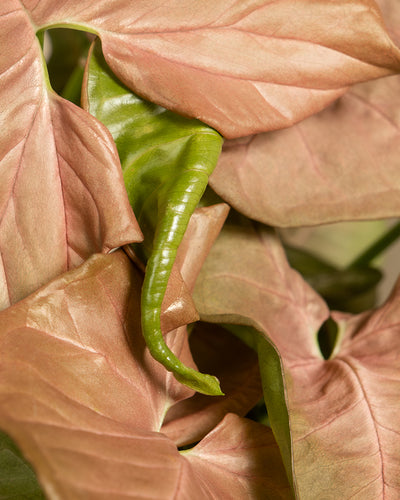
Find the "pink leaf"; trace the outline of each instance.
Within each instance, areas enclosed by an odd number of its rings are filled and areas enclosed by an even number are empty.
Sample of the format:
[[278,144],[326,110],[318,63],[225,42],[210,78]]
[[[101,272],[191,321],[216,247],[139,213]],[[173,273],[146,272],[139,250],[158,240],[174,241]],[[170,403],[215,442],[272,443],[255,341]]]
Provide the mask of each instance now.
[[[85,498],[174,498],[178,495],[187,499],[196,491],[196,498],[205,499],[214,491],[216,499],[228,486],[234,499],[243,492],[257,492],[268,487],[276,498],[287,498],[289,491],[277,450],[269,429],[250,422],[239,421],[237,417],[228,417],[200,447],[182,457],[172,441],[159,432],[166,410],[176,402],[193,394],[151,357],[140,335],[139,299],[142,278],[121,251],[108,256],[96,255],[86,262],[0,314],[0,346],[2,354],[0,362],[0,426],[16,440],[27,458],[31,461],[48,496],[66,499]],[[184,342],[184,329],[178,329],[168,335],[167,341],[175,351],[180,350]],[[223,469],[230,482],[223,484],[221,473]]]
[[178,112],[198,118],[231,138],[288,126],[320,110],[344,92],[344,88],[355,83],[400,71],[400,51],[388,37],[376,5],[372,0],[314,2],[309,0],[272,2],[266,1],[229,2],[218,0],[211,9],[189,1],[175,0],[168,2],[145,0],[134,4],[121,0],[102,0],[95,3],[85,0],[71,0],[57,4],[50,0],[25,0],[23,4],[37,27],[46,27],[55,24],[78,26],[100,34],[106,60],[118,77],[141,96]]
[[337,221],[384,218],[398,215],[400,208],[400,178],[398,170],[398,159],[400,155],[400,118],[397,110],[400,103],[400,77],[396,76],[355,86],[329,108],[286,130],[267,133],[225,143],[219,162],[210,180],[210,184],[219,195],[239,211],[250,217],[268,224],[282,227],[312,225]]
[[[400,341],[398,324],[400,283],[386,304],[377,310],[353,317],[335,314],[339,324],[339,338],[331,358],[325,361],[319,351],[317,340],[318,330],[328,314],[325,304],[288,265],[273,232],[230,227],[217,241],[199,278],[195,298],[201,316],[213,321],[236,322],[253,326],[272,342],[279,354],[283,373],[284,393],[289,419],[291,439],[289,443],[280,443],[283,448],[288,444],[292,451],[292,466],[295,486],[300,498],[320,499],[333,493],[338,498],[354,498],[395,499],[400,495],[399,469],[400,465],[400,425],[397,416],[400,385],[399,357]],[[266,367],[261,364],[260,368],[262,375]]]
[[[262,425],[229,413],[220,424],[195,447],[186,454],[196,475],[197,482],[196,487],[200,486],[205,498],[233,500],[241,498],[267,498],[273,500],[293,498],[291,494],[284,476],[278,449],[269,429]],[[187,481],[188,498],[190,498],[193,485]]]
[[0,140],[1,159],[0,202],[0,309],[17,301],[61,273],[78,264],[94,252],[106,252],[123,244],[141,239],[141,234],[129,204],[124,186],[116,148],[108,131],[95,119],[77,107],[55,95],[48,87],[39,44],[30,21],[19,1],[7,1],[0,8],[0,43],[2,47],[0,62],[1,85],[0,92],[2,134]]

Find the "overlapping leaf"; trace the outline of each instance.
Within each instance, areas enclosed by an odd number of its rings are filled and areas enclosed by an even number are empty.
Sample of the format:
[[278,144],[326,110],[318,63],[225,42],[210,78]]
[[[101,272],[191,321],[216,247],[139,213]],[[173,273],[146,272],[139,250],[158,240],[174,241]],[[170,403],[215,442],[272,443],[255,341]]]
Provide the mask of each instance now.
[[[221,397],[208,397],[198,393],[188,399],[177,404],[168,412],[163,424],[162,432],[169,436],[178,445],[186,445],[201,439],[220,422],[226,413],[233,412],[241,416],[245,415],[258,401],[261,393],[260,389],[258,363],[254,352],[220,328],[216,328],[212,325],[196,325],[190,336],[190,345],[195,354],[196,363],[201,371],[215,374],[221,382],[225,396]],[[174,269],[179,269],[189,290],[193,291],[196,278],[211,247],[221,228],[227,213],[227,205],[220,204],[197,209],[192,216],[187,230],[178,251]]]
[[0,308],[4,307],[20,299],[61,273],[79,263],[94,252],[106,252],[125,243],[140,240],[141,235],[126,196],[116,150],[108,131],[96,120],[83,111],[54,94],[49,87],[40,47],[31,23],[19,1],[10,0],[0,5],[0,43],[2,48],[0,58],[0,118],[1,122],[0,151],[1,188],[0,193]]
[[67,25],[96,32],[101,37],[106,58],[116,75],[138,94],[163,106],[197,118],[214,127],[228,138],[287,126],[319,110],[343,92],[343,88],[354,83],[399,71],[399,52],[387,35],[375,2],[368,0],[332,2],[328,0],[316,3],[309,0],[272,2],[266,1],[227,2],[219,0],[210,9],[190,1],[155,2],[148,0],[132,3],[121,0],[101,0],[94,4],[87,0],[70,0],[61,3],[50,0],[23,0],[23,5],[36,26]]
[[[289,491],[272,434],[264,426],[229,415],[199,446],[181,456],[172,440],[159,432],[166,410],[177,401],[193,393],[180,384],[151,357],[141,338],[138,302],[142,278],[121,251],[107,256],[96,255],[79,268],[64,275],[36,293],[0,314],[0,342],[2,355],[0,363],[0,426],[16,440],[37,471],[41,483],[49,497],[74,498],[135,498],[139,496],[157,498],[190,498],[195,490],[197,498],[209,498],[210,492],[218,498],[256,498],[260,491],[269,493],[271,498],[289,498]],[[186,363],[191,363],[185,344],[184,327],[168,334],[168,344],[178,353],[183,351]]]
[[210,181],[211,186],[224,199],[247,216],[268,224],[286,227],[319,224],[343,220],[356,220],[398,216],[400,209],[400,179],[398,165],[400,154],[400,114],[399,110],[400,78],[396,76],[355,86],[328,109],[288,129],[259,135],[226,143],[218,165]]
[[207,185],[209,176],[215,167],[222,145],[222,138],[216,131],[196,120],[189,120],[139,98],[116,79],[105,62],[98,41],[91,50],[86,72],[83,96],[85,107],[107,126],[112,133],[120,154],[124,176],[130,200],[145,235],[144,248],[139,248],[144,259],[148,258],[142,294],[142,317],[143,333],[153,355],[178,377],[180,381],[206,394],[221,394],[217,379],[188,370],[166,347],[162,337],[160,318],[161,305],[179,245],[182,239],[191,215],[195,209]]
[[[240,140],[226,142],[220,161],[210,181],[215,191],[237,209],[248,216],[268,224],[284,227],[303,226],[345,220],[376,219],[398,215],[400,180],[397,167],[400,150],[399,130],[400,118],[398,111],[400,84],[399,76],[356,86],[326,110],[286,130],[256,135]],[[400,15],[399,3],[394,0],[381,0],[377,3],[382,9],[389,31],[396,42],[400,44],[397,19]]]
[[200,370],[209,373],[214,373],[220,380],[225,396],[207,396],[197,393],[193,396],[174,405],[166,415],[161,431],[171,438],[179,446],[187,445],[199,441],[221,421],[227,413],[234,413],[240,416],[246,415],[258,402],[261,398],[262,394],[257,357],[255,352],[222,328],[215,325],[199,323],[190,334],[190,346],[195,358],[196,364]]
[[335,497],[346,499],[354,497],[384,499],[398,498],[400,490],[399,476],[400,436],[399,421],[396,417],[400,379],[398,356],[400,347],[398,322],[400,289],[399,285],[386,304],[375,312],[365,313],[354,317],[336,314],[339,327],[339,334],[330,359],[324,360],[319,350],[317,339],[318,330],[329,314],[324,303],[287,264],[282,250],[273,233],[267,230],[255,231],[250,228],[228,227],[215,245],[200,276],[196,290],[196,303],[202,316],[209,320],[238,323],[251,326],[262,333],[256,336],[268,410],[288,470],[292,467],[295,488],[300,498],[320,499],[331,495],[333,487]]

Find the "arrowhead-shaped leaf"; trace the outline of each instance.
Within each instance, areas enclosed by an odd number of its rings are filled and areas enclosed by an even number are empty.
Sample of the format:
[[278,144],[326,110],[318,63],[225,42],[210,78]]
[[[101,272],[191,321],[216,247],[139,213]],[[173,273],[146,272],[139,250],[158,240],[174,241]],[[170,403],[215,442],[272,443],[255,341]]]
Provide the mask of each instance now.
[[141,235],[127,198],[123,183],[118,156],[110,134],[98,121],[77,107],[57,96],[49,87],[40,47],[31,23],[19,1],[7,1],[0,6],[0,72],[1,76],[0,93],[1,110],[0,165],[1,176],[0,203],[0,309],[17,301],[61,273],[78,264],[94,252],[104,252],[129,242],[141,240]]
[[399,474],[400,460],[400,428],[397,416],[400,385],[398,316],[400,295],[400,285],[386,304],[376,311],[352,317],[338,314],[334,316],[339,324],[339,333],[330,359],[324,360],[319,349],[317,338],[318,330],[329,314],[324,303],[288,265],[278,241],[271,231],[234,227],[229,227],[217,241],[207,260],[196,287],[196,304],[202,317],[209,320],[237,323],[250,326],[262,333],[256,334],[267,405],[272,426],[279,442],[287,468],[292,470],[294,486],[300,498],[320,499],[334,492],[335,497],[346,499],[355,497],[385,499],[398,497],[400,490]]
[[396,72],[400,70],[400,52],[389,38],[376,5],[373,0],[312,2],[308,0],[275,2],[251,0],[244,2],[215,1],[211,9],[187,0],[165,2],[149,0],[132,3],[119,0],[98,0],[95,5],[89,0],[73,0],[55,3],[51,0],[24,0],[23,4],[35,25],[44,28],[55,24],[80,28],[95,32],[100,36],[107,61],[117,76],[139,95],[170,109],[195,117],[214,127],[227,137],[234,137],[288,126],[321,109],[342,93],[344,88],[354,83]]

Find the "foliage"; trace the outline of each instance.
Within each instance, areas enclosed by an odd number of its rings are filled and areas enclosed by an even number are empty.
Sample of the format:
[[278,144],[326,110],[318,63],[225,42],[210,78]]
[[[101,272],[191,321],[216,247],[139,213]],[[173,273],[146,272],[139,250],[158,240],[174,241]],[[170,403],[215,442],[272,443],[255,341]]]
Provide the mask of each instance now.
[[[395,0],[280,1],[213,2],[212,10],[200,2],[181,1],[71,0],[5,0],[0,7],[0,117],[1,123],[0,266],[0,487],[0,498],[137,498],[306,499],[337,498],[395,499],[400,495],[399,358],[400,286],[378,307],[375,290],[382,276],[373,259],[400,235],[398,224],[346,265],[336,265],[314,251],[293,246],[283,229],[346,221],[400,217],[399,174],[400,11]],[[44,57],[50,39],[52,54]]]

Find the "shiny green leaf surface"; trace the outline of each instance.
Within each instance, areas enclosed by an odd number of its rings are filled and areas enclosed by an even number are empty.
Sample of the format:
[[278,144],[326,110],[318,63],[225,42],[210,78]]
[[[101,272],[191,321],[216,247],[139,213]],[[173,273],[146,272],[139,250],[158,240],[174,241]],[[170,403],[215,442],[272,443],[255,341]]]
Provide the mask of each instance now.
[[19,499],[42,500],[45,498],[38,483],[34,472],[29,464],[27,463],[14,443],[6,434],[0,431],[0,497],[2,500],[13,499]]
[[143,245],[136,250],[142,259],[148,261],[142,295],[142,319],[143,333],[153,356],[169,370],[174,372],[177,379],[198,391],[208,394],[221,394],[218,381],[213,377],[200,374],[184,366],[167,348],[161,334],[160,321],[161,306],[178,247],[185,232],[188,222],[202,195],[218,159],[222,145],[222,138],[217,132],[198,121],[186,119],[138,97],[117,80],[107,66],[101,52],[100,43],[96,42],[92,49],[87,67],[83,92],[84,106],[109,129],[117,145],[129,198],[145,238]]

